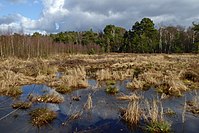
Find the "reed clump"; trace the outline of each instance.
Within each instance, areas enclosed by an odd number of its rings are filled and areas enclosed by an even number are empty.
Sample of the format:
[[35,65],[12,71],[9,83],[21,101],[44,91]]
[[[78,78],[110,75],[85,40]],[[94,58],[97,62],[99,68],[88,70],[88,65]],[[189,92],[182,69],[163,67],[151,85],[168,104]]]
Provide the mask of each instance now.
[[146,101],[147,109],[147,111],[144,117],[145,117],[145,121],[147,122],[147,126],[146,129],[148,132],[155,133],[167,133],[171,132],[171,123],[167,122],[169,121],[164,120],[163,115],[163,108],[161,102],[159,107],[158,104],[157,100],[152,100],[152,102]]
[[156,133],[161,133],[159,132],[168,133],[171,131],[171,125],[168,121],[164,120],[163,115],[163,108],[161,104],[161,102],[159,106],[157,100],[153,100],[151,101],[145,100],[147,101],[143,102],[137,99],[133,99],[135,100],[130,101],[126,109],[122,110],[122,114],[121,112],[122,117],[129,125],[134,126],[134,125],[139,126],[141,120],[144,121],[146,127],[146,131]]
[[134,100],[132,101],[130,101],[127,107],[124,112],[123,111],[122,117],[126,122],[131,124],[132,125],[137,125],[141,119],[142,116],[141,115],[142,110],[141,109],[139,102],[140,101]]

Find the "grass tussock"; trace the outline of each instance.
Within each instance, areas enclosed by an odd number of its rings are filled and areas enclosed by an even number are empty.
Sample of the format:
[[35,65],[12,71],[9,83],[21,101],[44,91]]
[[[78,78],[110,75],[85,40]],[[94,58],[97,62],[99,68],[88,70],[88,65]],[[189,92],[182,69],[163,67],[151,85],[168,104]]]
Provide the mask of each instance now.
[[124,114],[122,114],[123,119],[128,123],[130,123],[132,125],[137,125],[139,122],[141,118],[141,110],[140,106],[139,101],[135,100],[137,101],[130,101],[127,108],[124,112]]
[[23,109],[29,109],[32,105],[32,103],[31,102],[27,102],[19,101],[20,102],[13,103],[12,106],[14,109],[18,109],[16,108]]
[[65,85],[61,85],[57,87],[56,86],[56,91],[62,94],[65,94],[71,92],[73,90],[71,88]]
[[30,101],[34,102],[38,102],[51,103],[57,103],[58,104],[63,102],[64,100],[65,99],[61,96],[57,94],[53,94],[55,93],[51,94],[47,94],[40,96],[32,96],[30,99]]
[[29,113],[31,117],[31,121],[34,126],[40,127],[45,125],[49,123],[54,120],[57,116],[56,113],[48,109],[44,108],[39,108],[37,109],[36,109],[32,111]]
[[152,102],[146,101],[147,108],[147,112],[146,112],[145,116],[144,116],[147,123],[147,128],[145,129],[149,132],[154,133],[167,133],[171,132],[171,123],[167,122],[169,121],[164,120],[163,115],[163,108],[161,102],[158,107],[158,103],[157,100],[152,100]]
[[107,86],[107,89],[106,87],[105,92],[109,94],[113,94],[113,95],[119,92],[119,89],[115,86]]
[[171,125],[168,121],[164,120],[163,115],[163,108],[161,104],[161,102],[159,106],[157,100],[148,101],[148,100],[144,102],[139,100],[132,100],[134,101],[130,101],[126,109],[122,110],[122,117],[128,124],[132,126],[140,124],[141,120],[145,122],[146,128],[145,128],[147,132],[158,133],[169,133],[171,130]]
[[13,87],[8,87],[8,88],[6,87],[2,87],[0,90],[0,95],[9,96],[13,97],[17,97],[21,95],[22,94],[22,90],[21,87],[17,86]]

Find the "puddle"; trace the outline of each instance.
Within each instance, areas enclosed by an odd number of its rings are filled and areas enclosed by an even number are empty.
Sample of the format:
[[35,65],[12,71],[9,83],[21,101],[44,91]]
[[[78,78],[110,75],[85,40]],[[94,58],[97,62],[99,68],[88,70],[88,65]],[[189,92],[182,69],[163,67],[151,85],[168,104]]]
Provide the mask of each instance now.
[[[22,87],[23,93],[19,98],[14,99],[10,97],[0,96],[0,126],[1,132],[8,132],[6,133],[19,132],[31,133],[40,132],[47,132],[51,133],[56,132],[64,133],[77,132],[98,132],[102,133],[109,132],[117,133],[122,132],[128,133],[132,132],[141,133],[145,131],[138,129],[133,129],[128,126],[120,117],[120,108],[126,108],[128,104],[128,101],[117,100],[115,96],[122,94],[129,94],[133,92],[125,87],[128,80],[121,81],[117,81],[115,86],[119,89],[119,93],[115,95],[106,94],[105,90],[106,86],[105,83],[98,83],[94,80],[89,80],[90,87],[84,89],[80,89],[64,95],[58,93],[54,90],[44,85],[27,85]],[[174,97],[162,100],[163,108],[170,108],[176,112],[176,115],[171,117],[167,116],[166,117],[167,120],[172,121],[172,131],[177,133],[188,132],[197,133],[199,130],[199,117],[193,116],[193,114],[187,112],[185,118],[185,122],[186,123],[182,124],[182,111],[185,97]],[[59,104],[45,103],[34,103],[30,109],[24,110],[17,109],[13,109],[11,105],[15,102],[19,100],[26,101],[29,95],[40,95],[51,94],[55,93],[59,95],[64,98],[64,102]],[[56,112],[58,117],[52,122],[43,127],[39,128],[32,126],[30,119],[29,112],[32,110],[40,107],[44,107]],[[140,94],[146,98],[151,99],[156,98],[161,96],[152,88],[145,91],[136,90],[136,93]],[[91,94],[93,106],[91,110],[85,110],[84,106],[88,98],[88,94]],[[194,96],[194,91],[184,93],[188,101],[190,99]],[[80,113],[81,115],[75,119],[70,119],[72,115],[77,114],[75,113]],[[78,97],[78,100],[73,100],[74,97]]]

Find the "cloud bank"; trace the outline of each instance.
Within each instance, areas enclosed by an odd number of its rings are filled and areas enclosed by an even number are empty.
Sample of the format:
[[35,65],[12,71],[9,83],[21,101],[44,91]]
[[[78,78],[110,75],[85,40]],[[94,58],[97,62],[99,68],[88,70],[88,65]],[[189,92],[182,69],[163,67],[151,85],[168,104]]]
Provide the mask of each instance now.
[[[34,3],[42,2],[43,8],[39,19],[35,20],[25,17],[20,14],[11,14],[4,16],[0,17],[0,30],[5,29],[11,27],[15,30],[23,29],[24,32],[29,33],[33,32],[38,31],[45,33],[52,33],[56,32],[72,30],[77,31],[87,30],[91,28],[97,31],[103,30],[104,26],[108,24],[115,24],[115,25],[124,27],[129,30],[135,22],[140,20],[145,17],[149,17],[157,24],[163,24],[170,25],[168,24],[177,25],[190,26],[193,21],[199,22],[199,16],[198,12],[199,6],[199,0],[183,0],[179,1],[171,0],[144,0],[140,1],[134,0],[96,0],[36,0]],[[25,0],[8,0],[14,3],[25,2]]]

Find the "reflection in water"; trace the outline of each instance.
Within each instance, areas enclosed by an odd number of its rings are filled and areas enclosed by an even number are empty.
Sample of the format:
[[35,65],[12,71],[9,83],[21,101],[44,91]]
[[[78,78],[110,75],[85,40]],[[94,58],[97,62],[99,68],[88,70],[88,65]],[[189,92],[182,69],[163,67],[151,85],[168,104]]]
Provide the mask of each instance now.
[[[128,103],[127,101],[123,101],[117,100],[115,95],[106,94],[104,90],[106,86],[104,82],[97,82],[94,80],[89,80],[89,88],[76,90],[68,94],[62,95],[56,92],[55,90],[44,85],[28,85],[23,87],[23,94],[19,98],[15,99],[8,97],[0,96],[0,118],[9,115],[0,121],[0,128],[1,132],[11,133],[14,132],[26,132],[30,133],[39,132],[64,132],[62,133],[71,132],[115,132],[113,133],[122,132],[135,132],[139,133],[144,132],[140,129],[133,129],[129,127],[126,123],[121,120],[120,115],[120,108],[126,108]],[[190,113],[186,113],[185,122],[186,123],[182,124],[181,119],[182,110],[184,101],[184,97],[177,98],[173,97],[162,101],[164,108],[170,108],[176,112],[176,115],[173,117],[167,117],[165,118],[172,122],[172,127],[174,131],[179,133],[184,132],[193,132],[197,133],[199,129],[198,125],[199,123],[199,118],[194,116]],[[11,106],[13,102],[20,100],[24,101],[27,100],[29,95],[40,95],[51,94],[53,93],[59,95],[65,99],[63,103],[59,104],[45,103],[34,103],[31,109],[23,110],[14,110]],[[33,127],[30,120],[29,112],[34,109],[44,107],[57,112],[58,117],[53,122],[46,126],[39,128]],[[136,93],[140,94],[146,98],[150,99],[160,97],[152,87],[148,90],[144,91],[137,90]],[[126,89],[126,83],[130,81],[126,80],[124,81],[118,81],[116,85],[120,91],[117,95],[124,94],[130,94],[131,90]],[[93,107],[89,110],[84,110],[84,106],[88,98],[88,94],[91,94]],[[193,96],[193,92],[185,93],[187,99],[191,99]],[[74,95],[80,97],[80,100],[78,101],[73,100]],[[74,114],[79,114],[79,116],[74,117]]]

